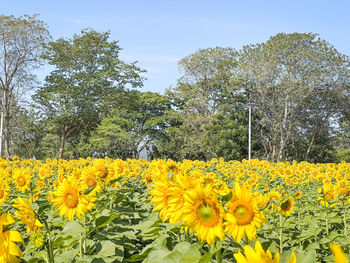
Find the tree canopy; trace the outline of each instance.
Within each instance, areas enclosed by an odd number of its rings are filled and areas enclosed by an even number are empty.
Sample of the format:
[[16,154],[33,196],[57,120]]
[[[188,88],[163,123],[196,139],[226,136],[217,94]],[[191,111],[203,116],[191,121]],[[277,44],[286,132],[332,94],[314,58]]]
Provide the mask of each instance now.
[[[118,42],[110,39],[110,32],[98,32],[92,29],[85,29],[67,39],[61,38],[48,43],[50,36],[45,24],[35,16],[0,16],[0,83],[3,94],[1,99],[4,121],[5,155],[10,156],[9,146],[19,156],[43,158],[49,157],[68,158],[111,156],[117,158],[171,158],[175,160],[190,159],[204,160],[222,157],[227,160],[248,158],[248,105],[252,106],[252,157],[274,161],[290,160],[321,162],[339,161],[347,158],[350,143],[348,134],[350,119],[349,57],[337,51],[335,47],[314,33],[279,33],[263,43],[245,45],[240,51],[229,47],[204,48],[186,56],[178,62],[180,76],[175,86],[167,89],[164,94],[134,90],[143,86],[145,70],[138,67],[136,62],[125,62],[120,57],[121,48]],[[44,62],[53,67],[42,86],[37,84],[32,71]],[[25,92],[25,87],[35,87],[32,106],[23,106],[18,103],[21,93]]]
[[72,39],[59,39],[54,42],[50,42],[44,57],[49,64],[56,67],[45,79],[45,85],[39,88],[33,97],[46,117],[54,128],[54,130],[60,137],[60,144],[58,157],[62,158],[64,153],[64,148],[66,140],[73,132],[88,132],[100,122],[105,112],[109,110],[109,105],[107,102],[114,98],[129,85],[136,87],[142,86],[142,78],[139,73],[144,72],[133,63],[129,64],[122,61],[119,57],[120,48],[117,41],[109,41],[109,32],[100,33],[93,30],[82,30],[81,35],[74,35]]

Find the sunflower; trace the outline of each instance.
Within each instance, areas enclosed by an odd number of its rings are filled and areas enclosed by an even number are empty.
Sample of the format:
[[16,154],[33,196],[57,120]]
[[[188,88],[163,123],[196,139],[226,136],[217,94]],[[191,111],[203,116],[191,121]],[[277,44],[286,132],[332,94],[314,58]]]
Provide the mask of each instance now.
[[277,192],[279,191],[273,190],[269,192],[268,195],[269,198],[274,200],[279,200],[277,201],[281,200],[281,193]]
[[10,213],[8,213],[0,215],[0,262],[15,262],[13,263],[22,262],[16,257],[20,257],[22,256],[22,252],[19,247],[15,244],[15,242],[19,242],[23,243],[24,242],[19,232],[18,231],[10,230],[3,230],[8,227],[7,226],[12,224],[16,222],[15,221]]
[[108,170],[103,159],[98,159],[94,161],[94,165],[93,166],[95,170],[96,176],[101,179],[103,180],[107,177],[108,173]]
[[98,192],[101,190],[101,187],[96,176],[95,170],[93,167],[89,166],[89,167],[84,168],[82,172],[82,176],[80,178],[81,185],[83,190],[85,190],[89,188],[94,187],[93,191]]
[[185,191],[182,187],[178,185],[175,185],[169,188],[169,194],[167,198],[169,221],[171,223],[176,223],[181,221],[182,215],[182,209],[184,201],[184,195]]
[[95,205],[92,203],[96,200],[92,192],[91,195],[83,195],[80,191],[78,181],[71,178],[72,179],[64,179],[63,181],[57,188],[53,193],[54,196],[52,200],[54,204],[59,211],[60,216],[65,216],[69,221],[73,221],[75,214],[79,219],[81,216],[86,214],[87,210],[91,209]]
[[19,191],[24,192],[24,191],[29,189],[30,188],[31,178],[31,174],[28,169],[26,169],[22,167],[23,168],[21,168],[14,170],[13,176],[13,180],[16,187]]
[[241,186],[237,183],[235,184],[234,194],[231,200],[227,203],[228,209],[228,213],[226,214],[225,231],[228,233],[239,242],[244,236],[245,233],[249,240],[253,240],[256,236],[257,232],[256,228],[261,228],[262,224],[265,220],[265,217],[262,211],[259,211],[258,202],[257,198],[252,194],[251,190]]
[[19,196],[18,198],[13,206],[14,207],[19,210],[15,213],[18,218],[21,219],[20,224],[25,224],[27,228],[27,233],[31,232],[32,233],[36,232],[36,231],[40,230],[41,227],[44,227],[44,225],[40,223],[41,222],[37,219],[34,211],[29,200],[30,199],[23,199]]
[[203,188],[198,184],[194,189],[189,191],[185,192],[184,197],[184,202],[182,211],[183,217],[182,219],[185,225],[191,229],[191,231],[196,233],[199,239],[208,241],[209,246],[213,244],[216,238],[223,239],[225,234],[223,228],[223,222],[224,210],[219,204],[217,200],[217,196],[214,192],[210,186]]
[[31,244],[35,246],[38,249],[42,248],[45,245],[46,241],[46,237],[44,232],[42,231],[38,231],[32,234],[31,233],[30,240]]
[[162,221],[165,222],[170,216],[170,214],[168,210],[168,203],[169,189],[171,185],[171,182],[167,177],[163,179],[155,181],[153,185],[154,188],[151,193],[150,202],[156,206],[153,210],[154,211],[160,211],[159,214]]
[[[255,249],[254,249],[249,246],[248,245],[244,246],[244,252],[245,256],[239,251],[237,251],[239,252],[234,254],[235,260],[236,258],[237,263],[279,263],[280,257],[279,253],[277,252],[273,259],[271,252],[268,250],[265,252],[261,245],[259,241],[258,240],[255,244]],[[289,263],[296,263],[296,257],[293,251],[288,262]]]
[[284,216],[290,216],[293,211],[295,207],[295,204],[293,198],[290,196],[288,196],[288,198],[280,203],[279,208],[278,207],[280,214],[282,214]]
[[300,191],[298,191],[294,193],[293,197],[296,199],[301,199],[302,197],[302,192]]
[[337,244],[332,242],[330,245],[331,250],[334,257],[334,262],[337,263],[347,263],[350,261],[348,261],[346,256],[341,247]]
[[6,202],[9,195],[9,187],[5,180],[1,180],[0,178],[0,206],[1,204]]

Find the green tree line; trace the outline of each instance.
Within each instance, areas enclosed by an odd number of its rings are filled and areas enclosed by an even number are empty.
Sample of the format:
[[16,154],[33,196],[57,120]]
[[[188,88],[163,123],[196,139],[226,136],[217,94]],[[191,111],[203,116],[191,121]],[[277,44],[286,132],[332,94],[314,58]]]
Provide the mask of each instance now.
[[[222,157],[226,160],[241,160],[248,157],[248,104],[252,110],[252,158],[281,161],[338,162],[342,160],[350,161],[350,112],[349,57],[337,51],[335,47],[314,33],[280,33],[269,38],[266,42],[247,45],[238,50],[228,47],[219,47],[200,49],[180,60],[178,64],[181,75],[174,87],[165,89],[165,94],[142,91],[145,71],[134,62],[125,62],[120,57],[121,49],[118,42],[110,39],[110,33],[86,29],[68,39],[61,38],[53,41],[45,23],[34,16],[13,17],[1,15],[0,20],[0,71],[1,107],[0,148],[2,157],[19,156],[23,158],[84,158],[88,156],[120,158],[171,158],[175,160],[190,159],[205,160]],[[46,76],[43,84],[38,84],[33,70],[44,64],[54,69]],[[32,90],[30,99],[28,89]]]

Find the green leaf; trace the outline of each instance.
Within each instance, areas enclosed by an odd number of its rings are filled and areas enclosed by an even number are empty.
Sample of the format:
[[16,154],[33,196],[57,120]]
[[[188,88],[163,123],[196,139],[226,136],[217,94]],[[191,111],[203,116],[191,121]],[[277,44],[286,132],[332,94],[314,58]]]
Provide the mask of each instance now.
[[124,256],[124,252],[123,247],[117,245],[111,241],[102,241],[101,243],[102,249],[98,252],[97,257],[106,258],[108,257],[117,255],[117,251],[118,252],[118,256],[122,259]]
[[221,197],[222,201],[225,203],[229,202],[232,198],[233,194],[231,190],[229,193]]
[[88,195],[94,188],[95,190],[96,185],[95,185],[91,187],[90,187],[84,191],[84,195]]
[[[304,254],[296,254],[296,262],[299,263],[317,263],[317,255],[315,250],[311,250]],[[286,261],[281,261],[282,263],[284,262],[288,262],[288,260]]]
[[164,249],[161,249],[150,252],[150,253],[148,257],[148,262],[157,263],[181,263],[180,258],[181,260],[181,253],[178,251],[171,251]]
[[113,214],[109,216],[101,216],[97,218],[96,219],[96,226],[97,228],[101,228],[105,226],[116,218],[120,217],[118,216],[120,215]]
[[85,231],[83,226],[77,222],[75,221],[70,221],[72,222],[68,222],[64,227],[61,233],[63,234],[67,234],[73,236],[78,236]]

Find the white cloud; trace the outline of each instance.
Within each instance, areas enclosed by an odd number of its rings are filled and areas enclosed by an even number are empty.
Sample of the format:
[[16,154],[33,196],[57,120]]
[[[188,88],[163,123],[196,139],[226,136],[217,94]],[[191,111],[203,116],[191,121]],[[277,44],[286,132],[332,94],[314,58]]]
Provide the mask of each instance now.
[[79,25],[80,24],[86,23],[85,22],[85,21],[80,19],[76,19],[75,22],[75,23]]

